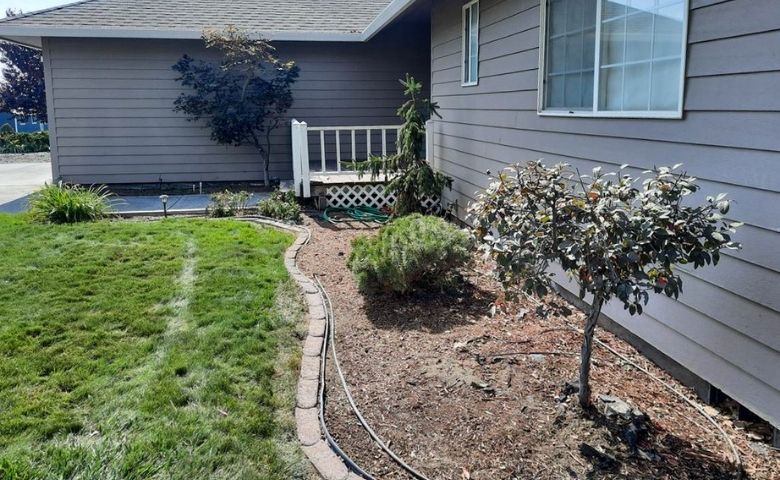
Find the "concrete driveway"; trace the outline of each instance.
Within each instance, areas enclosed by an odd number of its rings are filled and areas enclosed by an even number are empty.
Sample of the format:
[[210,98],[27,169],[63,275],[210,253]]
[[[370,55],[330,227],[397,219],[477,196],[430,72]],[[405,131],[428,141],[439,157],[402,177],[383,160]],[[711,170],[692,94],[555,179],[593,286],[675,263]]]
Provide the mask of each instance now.
[[46,182],[51,182],[51,163],[0,163],[0,212],[17,212],[25,210],[27,206],[27,196],[38,189]]

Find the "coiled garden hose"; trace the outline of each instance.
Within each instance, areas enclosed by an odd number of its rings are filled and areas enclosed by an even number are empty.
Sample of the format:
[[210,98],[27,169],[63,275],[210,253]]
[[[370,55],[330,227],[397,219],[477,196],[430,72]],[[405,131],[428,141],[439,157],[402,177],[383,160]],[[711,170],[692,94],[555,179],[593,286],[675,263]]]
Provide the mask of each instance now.
[[337,213],[342,213],[355,220],[374,222],[382,224],[387,223],[390,219],[391,216],[378,209],[366,206],[342,208],[344,207],[327,207],[321,216],[324,221],[331,223],[342,221],[337,219],[332,218],[330,214]]
[[[338,359],[335,346],[335,324],[332,309],[332,304],[329,295],[322,285],[317,274],[314,277],[325,307],[327,332],[325,339],[330,343],[334,365],[350,406],[357,418],[372,440],[404,470],[417,480],[427,480],[429,479],[407,464],[395,453],[389,448],[371,427],[361,413],[352,396],[339,362]],[[360,470],[362,476],[368,480],[374,480],[369,474]],[[343,458],[349,458],[344,455]]]

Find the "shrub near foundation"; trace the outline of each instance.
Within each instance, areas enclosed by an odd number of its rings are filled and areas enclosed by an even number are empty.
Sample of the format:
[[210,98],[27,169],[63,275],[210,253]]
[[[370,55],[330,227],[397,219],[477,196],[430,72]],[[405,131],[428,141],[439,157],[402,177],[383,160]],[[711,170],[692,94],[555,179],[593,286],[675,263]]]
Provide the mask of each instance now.
[[41,223],[73,223],[99,220],[111,214],[112,208],[109,201],[111,194],[105,186],[84,187],[77,185],[61,184],[52,186],[48,184],[32,195],[30,202],[30,214],[35,221]]
[[246,191],[232,192],[226,189],[225,191],[212,194],[210,198],[210,203],[207,209],[209,216],[218,218],[243,215],[252,195]]
[[271,195],[269,199],[259,201],[257,205],[259,215],[286,221],[299,222],[301,214],[301,208],[296,199],[295,192],[291,191],[287,191],[275,190]]
[[380,229],[376,237],[359,237],[354,240],[348,264],[354,275],[361,290],[380,290],[405,294],[415,290],[438,289],[452,285],[457,277],[457,270],[471,258],[471,241],[467,233],[440,218],[414,214],[397,219]]
[[698,203],[690,198],[700,190],[697,179],[680,170],[681,164],[645,171],[639,179],[629,175],[624,164],[618,172],[603,173],[600,167],[594,168],[591,175],[583,175],[568,165],[561,163],[548,168],[540,160],[510,167],[501,172],[470,208],[473,231],[482,251],[494,259],[496,275],[510,294],[517,287],[541,297],[551,290],[553,279],[548,267],[557,263],[579,287],[581,299],[591,294],[591,308],[585,321],[582,349],[580,357],[579,402],[584,409],[591,406],[589,375],[594,331],[603,305],[613,298],[632,315],[641,314],[652,293],[677,299],[682,292],[683,278],[679,264],[694,269],[719,263],[722,250],[742,248],[731,236],[741,224],[725,220],[731,204],[724,194],[706,198],[706,202]]

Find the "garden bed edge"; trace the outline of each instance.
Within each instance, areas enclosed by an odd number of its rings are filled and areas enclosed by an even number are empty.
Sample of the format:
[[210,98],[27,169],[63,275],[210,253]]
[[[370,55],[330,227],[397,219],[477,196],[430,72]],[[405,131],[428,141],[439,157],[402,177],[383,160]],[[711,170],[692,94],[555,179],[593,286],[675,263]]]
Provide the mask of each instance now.
[[297,239],[286,251],[284,260],[285,268],[301,290],[307,312],[307,334],[304,341],[300,372],[296,395],[295,416],[297,435],[303,451],[323,480],[361,480],[360,476],[349,470],[342,460],[325,441],[321,428],[318,410],[319,404],[320,364],[322,360],[326,318],[324,304],[313,281],[303,274],[297,267],[297,254],[308,241],[310,233],[305,227],[300,227],[261,217],[244,218],[256,224],[274,227],[294,233]]

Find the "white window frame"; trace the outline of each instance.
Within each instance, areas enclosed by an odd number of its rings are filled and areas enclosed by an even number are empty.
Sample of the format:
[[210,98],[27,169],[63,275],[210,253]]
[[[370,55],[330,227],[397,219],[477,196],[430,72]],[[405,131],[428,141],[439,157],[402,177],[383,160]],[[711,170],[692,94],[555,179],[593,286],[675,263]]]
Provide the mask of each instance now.
[[678,110],[662,111],[605,111],[599,110],[600,74],[601,30],[602,4],[601,0],[597,1],[596,29],[595,36],[596,40],[594,64],[594,96],[592,110],[545,109],[545,90],[547,33],[548,11],[548,0],[541,0],[540,16],[539,63],[537,109],[537,114],[541,116],[568,117],[625,118],[676,119],[683,119],[684,90],[687,66],[687,48],[690,0],[684,0],[684,11],[681,50],[681,63],[678,96]]
[[[478,85],[479,81],[479,43],[480,17],[479,0],[472,0],[462,6],[462,26],[461,33],[462,37],[461,80],[461,86],[465,87]],[[471,39],[465,34],[467,25],[471,28],[470,20],[468,17],[469,11],[475,12],[477,16],[476,47],[476,78],[471,81],[466,80],[468,75],[466,54],[468,43]]]

